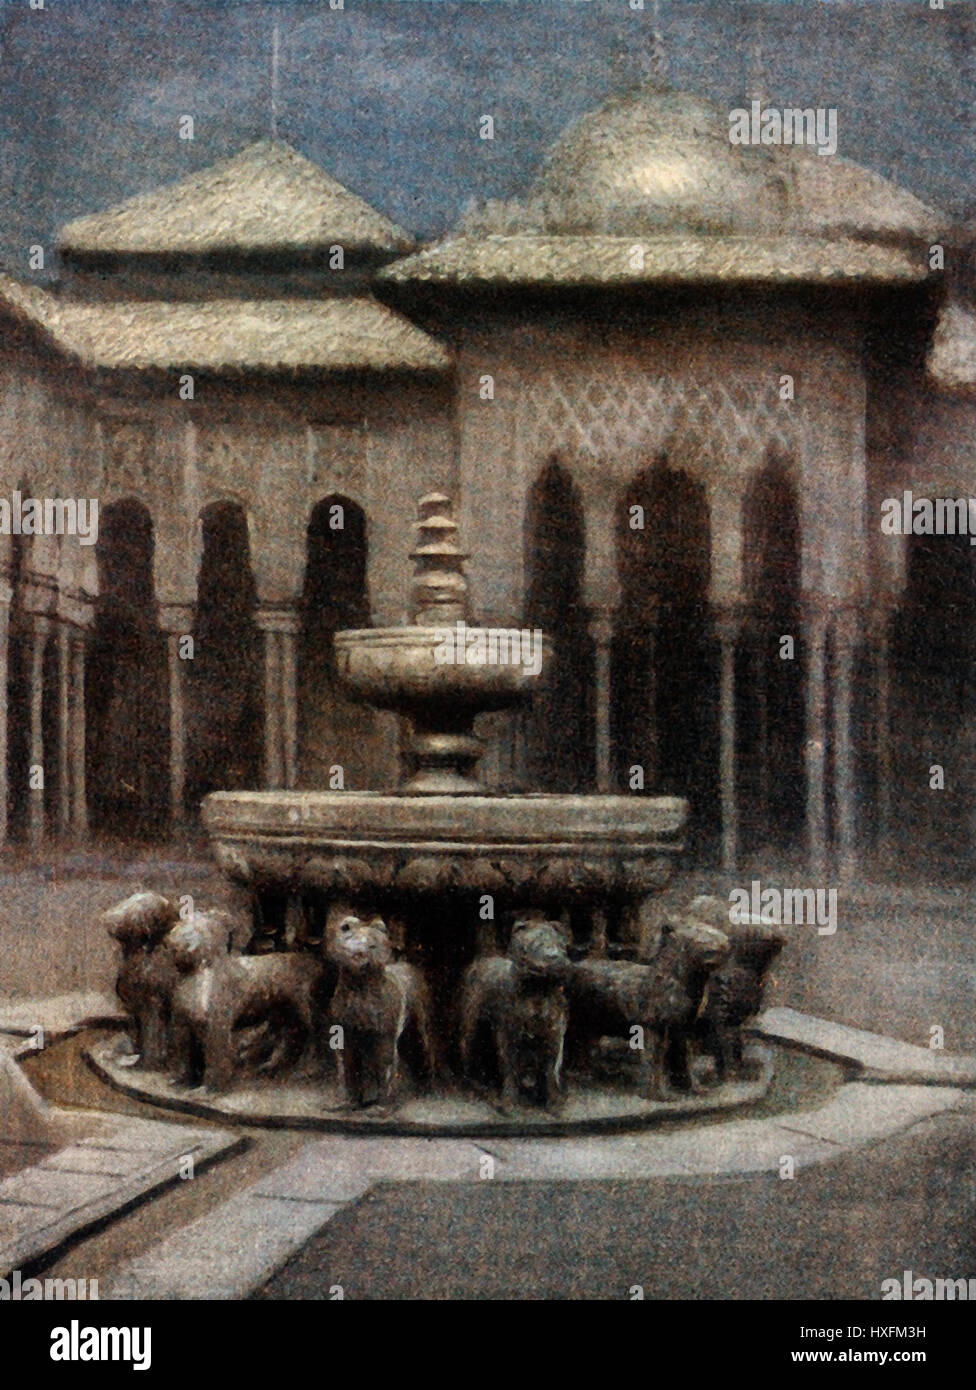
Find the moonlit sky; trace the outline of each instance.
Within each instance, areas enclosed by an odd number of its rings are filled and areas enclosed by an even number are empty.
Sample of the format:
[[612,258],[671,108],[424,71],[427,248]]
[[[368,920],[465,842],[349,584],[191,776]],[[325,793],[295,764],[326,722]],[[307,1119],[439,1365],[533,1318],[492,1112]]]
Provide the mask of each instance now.
[[[0,260],[17,275],[28,276],[27,247],[36,241],[50,248],[62,222],[195,171],[269,133],[272,26],[280,24],[279,135],[410,231],[426,239],[448,229],[469,199],[519,194],[562,128],[646,66],[654,24],[652,0],[635,13],[626,0],[350,0],[337,12],[324,0],[44,0],[44,10],[31,10],[29,0],[0,0]],[[976,212],[976,3],[946,1],[946,10],[929,10],[927,0],[781,3],[660,1],[660,24],[672,83],[731,106],[744,100],[754,68],[758,27],[767,100],[776,105],[837,106],[840,153],[868,165],[958,217]],[[478,139],[479,117],[495,117],[495,141]],[[195,140],[178,139],[179,117],[194,116]]]

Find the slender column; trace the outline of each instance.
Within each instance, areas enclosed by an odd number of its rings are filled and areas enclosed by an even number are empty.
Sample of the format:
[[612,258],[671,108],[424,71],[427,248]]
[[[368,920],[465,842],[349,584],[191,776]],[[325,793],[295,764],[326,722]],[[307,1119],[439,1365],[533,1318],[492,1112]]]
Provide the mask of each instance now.
[[876,841],[882,845],[887,842],[891,828],[892,790],[892,763],[890,718],[891,688],[890,613],[885,608],[880,614],[876,614],[872,624],[874,631],[873,640],[875,676],[876,802],[877,810]]
[[[28,838],[31,846],[37,846],[43,841],[45,830],[45,793],[43,785],[44,751],[43,708],[44,678],[44,661],[50,630],[49,618],[39,614],[32,614],[32,625],[29,754],[29,769],[41,769],[40,785],[30,785],[28,793],[29,810],[28,821]],[[32,770],[29,775],[33,783],[35,774]]]
[[12,591],[10,584],[0,581],[0,847],[6,843],[8,831],[8,727],[9,626]]
[[740,609],[735,605],[724,605],[716,609],[715,623],[720,652],[720,783],[722,834],[722,868],[731,873],[737,866],[739,842],[739,819],[736,780],[736,712],[735,667],[736,644],[742,621]]
[[184,678],[180,653],[180,634],[170,633],[167,638],[169,685],[170,743],[170,812],[173,825],[179,825],[184,817],[186,769],[186,728]]
[[86,632],[76,629],[70,635],[71,689],[70,733],[71,791],[71,828],[77,839],[84,839],[88,832],[88,818],[86,781]]
[[57,825],[59,837],[67,836],[71,823],[71,775],[70,752],[71,728],[71,673],[70,628],[62,620],[57,626],[56,634],[58,662],[58,805]]
[[527,734],[527,714],[525,710],[516,709],[510,716],[508,723],[511,753],[509,767],[508,783],[510,789],[524,789],[527,783],[527,758],[526,754]]
[[760,617],[755,631],[756,655],[754,676],[757,717],[757,751],[758,759],[757,816],[764,844],[770,832],[769,815],[770,762],[769,743],[769,690],[768,673],[769,651],[769,630],[764,619]]
[[170,751],[169,757],[170,815],[172,825],[177,828],[185,820],[185,793],[187,758],[186,712],[186,664],[180,652],[182,639],[191,634],[193,623],[193,610],[190,606],[166,604],[160,606],[160,626],[167,635]]
[[595,721],[596,787],[597,793],[610,793],[612,786],[610,725],[611,676],[611,658],[613,627],[612,613],[607,609],[591,610],[589,629],[595,648],[595,688],[596,698]]
[[853,671],[859,625],[857,610],[846,606],[835,616],[833,630],[836,656],[835,731],[834,783],[840,875],[844,881],[853,876],[856,866],[855,834],[856,830],[855,783],[852,738]]
[[657,595],[650,595],[645,604],[645,615],[647,623],[647,660],[645,668],[645,699],[647,711],[646,727],[647,731],[646,750],[644,754],[644,783],[646,791],[655,789],[659,778],[659,733],[657,719],[657,646],[658,638],[659,602]]
[[282,714],[280,702],[281,670],[281,655],[277,631],[264,629],[265,659],[265,786],[270,789],[281,788],[284,778],[282,736]]
[[267,788],[294,788],[297,776],[297,670],[296,639],[299,628],[299,616],[293,607],[262,605],[255,614],[255,620],[264,637],[265,712],[265,740],[264,783]]
[[297,640],[298,623],[297,616],[292,613],[290,625],[282,626],[279,636],[281,646],[284,780],[286,788],[292,789],[296,786],[297,770]]
[[825,668],[827,621],[827,609],[823,600],[813,596],[807,601],[805,619],[807,653],[806,674],[806,744],[805,748],[807,787],[807,834],[809,866],[812,873],[822,878],[826,871],[826,807],[825,784],[826,740],[826,679]]

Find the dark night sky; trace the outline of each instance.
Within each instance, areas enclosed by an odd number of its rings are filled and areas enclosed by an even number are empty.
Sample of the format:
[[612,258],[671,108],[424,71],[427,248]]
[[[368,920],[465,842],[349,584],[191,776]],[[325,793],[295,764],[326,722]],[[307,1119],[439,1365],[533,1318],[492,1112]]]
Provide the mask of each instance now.
[[[29,0],[0,0],[0,201],[0,257],[16,274],[27,275],[26,246],[37,241],[49,246],[61,222],[208,165],[269,131],[271,33],[276,18],[281,26],[280,135],[409,230],[428,238],[449,226],[468,199],[521,192],[548,145],[568,122],[601,100],[647,50],[653,25],[653,0],[634,13],[626,0],[347,0],[344,11],[332,11],[327,0],[179,3],[175,0],[44,0],[44,10],[31,10]],[[841,154],[864,162],[959,216],[976,204],[976,4],[947,1],[945,11],[931,11],[926,0],[848,3],[701,3],[661,0],[661,24],[673,83],[732,106],[742,100],[753,65],[756,8],[760,9],[767,98],[775,104],[837,106]],[[496,117],[495,142],[477,138],[482,113]],[[194,115],[195,141],[178,139],[178,117]]]

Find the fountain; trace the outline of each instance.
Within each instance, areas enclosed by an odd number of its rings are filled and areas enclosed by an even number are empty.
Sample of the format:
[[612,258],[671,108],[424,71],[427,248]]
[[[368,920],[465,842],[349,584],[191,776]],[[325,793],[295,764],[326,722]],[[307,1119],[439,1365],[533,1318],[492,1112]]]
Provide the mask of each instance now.
[[[478,783],[478,715],[523,706],[545,678],[552,652],[542,634],[470,627],[464,561],[448,497],[433,493],[420,501],[409,624],[339,632],[334,640],[339,679],[354,698],[409,720],[401,785],[391,791],[218,792],[207,797],[201,813],[217,859],[250,917],[248,953],[234,955],[234,931],[216,912],[174,927],[163,946],[183,983],[172,988],[172,1046],[180,1056],[176,1081],[136,1066],[120,1074],[104,1056],[99,1063],[112,1080],[158,1103],[252,1121],[434,1133],[561,1132],[566,1129],[643,1124],[666,1115],[745,1103],[763,1093],[771,1078],[767,1060],[758,1079],[732,1074],[703,1089],[687,1064],[711,979],[729,961],[729,940],[704,913],[661,926],[655,903],[681,847],[688,805],[676,797],[493,792]],[[219,1020],[199,1000],[232,999]],[[295,1042],[295,1024],[318,1009],[317,1021]],[[309,956],[322,966],[317,993],[309,987]],[[200,1066],[185,1065],[195,1047]]]

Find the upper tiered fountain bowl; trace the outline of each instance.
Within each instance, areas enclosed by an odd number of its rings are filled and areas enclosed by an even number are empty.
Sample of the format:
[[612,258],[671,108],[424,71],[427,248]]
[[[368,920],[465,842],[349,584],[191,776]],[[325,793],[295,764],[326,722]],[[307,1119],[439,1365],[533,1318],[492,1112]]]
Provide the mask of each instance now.
[[411,626],[340,631],[335,640],[338,673],[354,698],[376,707],[395,711],[411,718],[414,732],[404,756],[413,773],[400,788],[401,792],[430,795],[478,793],[481,789],[474,770],[483,748],[472,727],[477,714],[501,710],[526,702],[551,653],[541,634],[526,633],[533,661],[523,658],[521,632],[513,631],[502,634],[468,626],[467,582],[448,497],[433,493],[421,500],[417,544],[410,556],[416,566],[411,588]]

